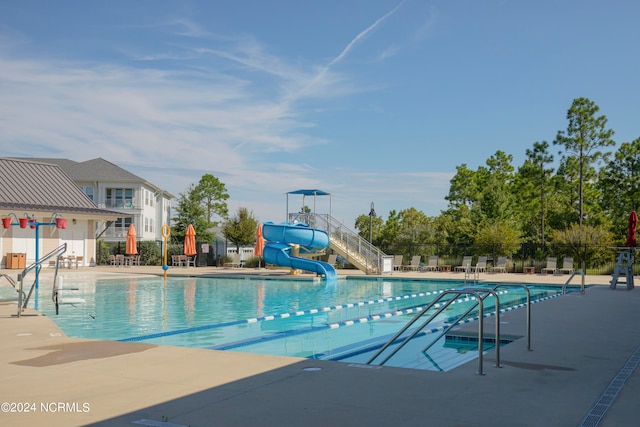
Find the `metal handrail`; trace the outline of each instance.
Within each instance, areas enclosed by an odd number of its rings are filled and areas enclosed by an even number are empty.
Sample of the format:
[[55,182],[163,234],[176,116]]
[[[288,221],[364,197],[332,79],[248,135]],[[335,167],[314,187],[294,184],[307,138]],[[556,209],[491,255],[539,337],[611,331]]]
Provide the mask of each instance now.
[[36,284],[36,281],[32,284],[28,294],[27,293],[23,302],[24,289],[23,291],[25,277],[31,270],[36,270],[36,278],[43,263],[56,256],[56,261],[54,277],[54,285],[57,278],[60,260],[59,258],[67,249],[67,243],[65,243],[60,246],[25,268],[19,275],[19,293],[17,317],[19,317],[23,310],[27,308],[28,303]]
[[[18,290],[18,285],[16,281],[10,276],[7,274],[0,274],[0,277],[5,277],[15,290],[16,292],[20,292]],[[27,297],[26,296],[23,291],[23,297]]]
[[[480,287],[462,288],[460,292],[470,291],[476,296],[477,302],[476,304],[471,306],[465,313],[457,318],[455,322],[452,322],[450,326],[442,331],[440,335],[423,349],[422,352],[427,352],[432,345],[449,332],[452,328],[456,326],[459,321],[465,317],[477,306],[479,306],[479,332],[478,336],[479,344],[479,371],[478,373],[482,375],[483,353],[483,334],[484,326],[483,301],[489,294],[493,295],[496,301],[496,315],[495,330],[496,352],[496,367],[501,367],[500,358],[500,344],[501,340],[500,335],[500,324],[499,320],[500,306],[500,302],[498,294],[494,289],[489,289]],[[485,297],[480,297],[478,293],[482,292],[486,293]]]
[[584,270],[575,270],[564,284],[562,288],[562,293],[566,295],[566,290],[568,285],[574,277],[576,274],[580,273],[582,278],[581,283],[581,293],[584,294],[585,290],[585,275],[583,271]]
[[[499,300],[496,292],[490,289],[484,288],[466,288],[457,290],[446,290],[436,298],[410,321],[365,363],[370,364],[377,358],[405,332],[427,312],[432,308],[443,298],[449,294],[457,294],[435,312],[414,331],[395,349],[386,357],[381,361],[380,365],[383,365],[429,324],[434,319],[446,309],[451,304],[462,295],[466,295],[471,294],[476,296],[476,303],[458,317],[444,333],[454,327],[458,322],[469,314],[476,306],[479,307],[478,354],[479,365],[478,374],[483,376],[483,352],[484,308],[483,301],[491,293],[496,299],[496,313],[499,318]],[[500,366],[499,346],[500,342],[499,325],[499,319],[496,322],[496,340],[497,344],[496,361],[496,366]],[[432,342],[436,342],[444,334],[442,334]],[[483,298],[480,294],[480,292],[487,293]],[[431,345],[422,350],[426,351]]]
[[506,283],[502,283],[494,286],[493,290],[496,290],[501,287],[519,287],[523,288],[526,292],[527,297],[526,302],[527,309],[526,310],[526,323],[527,345],[527,350],[531,352],[531,302],[530,291],[528,287],[523,284]]
[[[460,296],[471,293],[476,296],[477,303],[471,306],[463,313],[435,339],[421,351],[425,353],[431,346],[445,335],[479,305],[479,331],[478,335],[479,345],[479,366],[478,373],[483,375],[483,327],[484,310],[483,303],[484,299],[491,294],[496,300],[496,321],[495,330],[496,352],[496,367],[501,367],[500,356],[500,345],[501,341],[500,330],[500,302],[497,290],[502,287],[522,287],[526,293],[526,322],[527,350],[531,352],[531,298],[529,289],[525,284],[502,283],[496,285],[491,289],[479,287],[474,287],[445,291],[436,298],[423,310],[417,314],[379,350],[365,363],[370,364],[376,359],[424,315],[448,294],[457,294],[454,298],[450,299],[419,326],[395,349],[381,361],[380,365],[384,364],[399,351]],[[478,293],[486,293],[481,297]]]

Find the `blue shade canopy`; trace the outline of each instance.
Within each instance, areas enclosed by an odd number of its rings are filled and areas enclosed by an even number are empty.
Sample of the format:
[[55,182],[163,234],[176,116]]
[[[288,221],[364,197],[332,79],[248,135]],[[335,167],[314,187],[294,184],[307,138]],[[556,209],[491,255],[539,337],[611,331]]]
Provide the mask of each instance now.
[[321,190],[315,189],[301,189],[303,190],[298,190],[286,193],[289,194],[313,195],[322,196],[330,195],[330,193]]
[[313,213],[315,216],[316,210],[316,196],[329,196],[329,216],[331,216],[331,193],[316,189],[303,189],[299,190],[293,191],[286,193],[287,198],[286,217],[285,221],[289,220],[289,194],[299,195],[303,195],[303,206],[304,204],[304,197],[309,196],[313,196],[314,200],[313,207]]

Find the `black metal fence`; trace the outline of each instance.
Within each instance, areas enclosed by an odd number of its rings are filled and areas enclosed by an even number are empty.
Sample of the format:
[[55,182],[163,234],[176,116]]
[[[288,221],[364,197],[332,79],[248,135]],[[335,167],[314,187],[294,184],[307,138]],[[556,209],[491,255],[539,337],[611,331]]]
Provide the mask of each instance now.
[[[472,256],[474,266],[479,256],[486,256],[488,260],[487,266],[491,267],[499,257],[504,256],[508,258],[507,268],[509,272],[523,272],[525,267],[534,267],[536,272],[540,272],[542,268],[546,267],[548,259],[552,257],[557,259],[557,267],[563,267],[564,258],[573,258],[573,268],[583,270],[588,274],[605,275],[612,274],[620,251],[630,250],[628,248],[582,244],[578,245],[570,245],[552,244],[544,245],[529,243],[514,245],[501,243],[477,245],[461,243],[457,244],[429,243],[425,244],[414,243],[403,245],[394,245],[386,250],[386,253],[396,255],[403,254],[403,263],[408,263],[413,255],[421,255],[422,262],[426,263],[430,256],[438,256],[439,265],[461,266],[464,256]],[[639,265],[635,274],[640,272]]]

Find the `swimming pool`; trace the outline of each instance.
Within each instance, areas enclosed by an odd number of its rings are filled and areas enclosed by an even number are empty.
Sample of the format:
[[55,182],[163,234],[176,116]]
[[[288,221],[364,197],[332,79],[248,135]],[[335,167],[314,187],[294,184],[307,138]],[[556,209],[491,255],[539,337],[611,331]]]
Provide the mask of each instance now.
[[[105,340],[142,342],[163,345],[192,347],[354,362],[362,362],[367,353],[383,344],[410,319],[445,289],[465,287],[465,282],[450,280],[409,279],[370,277],[349,278],[332,281],[301,279],[245,278],[173,278],[139,277],[123,279],[101,279],[91,280],[81,277],[64,277],[64,287],[78,289],[73,296],[83,298],[85,303],[73,306],[62,305],[58,316],[51,301],[51,286],[41,286],[38,295],[38,310],[51,317],[67,336]],[[501,291],[501,307],[522,305],[527,295],[519,287]],[[468,297],[449,309],[434,322],[434,327],[445,324],[470,304]],[[532,300],[545,299],[559,295],[559,287],[530,286]],[[461,347],[443,341],[437,350],[465,354]],[[432,365],[440,367],[449,357],[438,354]],[[493,298],[487,298],[485,313],[493,307]]]

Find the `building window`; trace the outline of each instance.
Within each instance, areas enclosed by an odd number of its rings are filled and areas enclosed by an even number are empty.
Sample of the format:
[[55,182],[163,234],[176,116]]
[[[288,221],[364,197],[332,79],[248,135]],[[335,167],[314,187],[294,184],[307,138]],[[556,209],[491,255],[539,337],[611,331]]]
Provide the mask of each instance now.
[[82,186],[80,187],[87,196],[93,201],[95,201],[94,196],[94,188],[90,186]]
[[116,236],[119,237],[126,237],[128,230],[129,226],[133,223],[133,218],[128,217],[126,218],[118,218],[115,222],[114,227],[116,232]]
[[106,197],[105,204],[107,208],[117,208],[121,209],[126,208],[133,208],[133,189],[125,189],[108,188],[106,191]]

